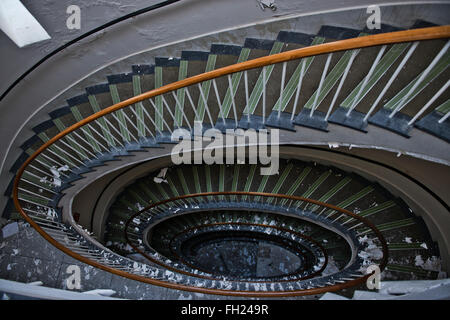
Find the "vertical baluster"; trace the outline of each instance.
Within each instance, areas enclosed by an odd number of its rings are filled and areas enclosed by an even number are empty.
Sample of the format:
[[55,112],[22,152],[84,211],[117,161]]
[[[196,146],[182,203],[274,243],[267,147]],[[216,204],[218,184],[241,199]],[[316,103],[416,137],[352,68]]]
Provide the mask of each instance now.
[[144,106],[143,109],[145,116],[147,116],[152,124],[155,128],[155,135],[157,130],[162,136],[162,133],[160,129],[159,129],[157,125],[156,127],[156,123],[153,119],[148,112]]
[[318,89],[317,89],[313,104],[311,108],[310,114],[310,118],[312,117],[314,112],[317,107],[317,103],[325,78],[327,71],[329,67],[332,56],[332,53],[331,53],[329,54],[328,54],[324,69],[322,73],[321,79],[319,83]]
[[280,89],[280,93],[279,102],[280,100],[278,111],[278,119],[279,119],[281,115],[281,111],[283,102],[283,95],[285,79],[287,62],[283,62],[282,73]]
[[[104,149],[108,152],[109,150],[107,147],[94,138],[92,134],[84,129],[83,127],[80,128],[84,135],[88,136],[98,144]],[[108,140],[102,135],[89,123],[85,125],[91,130],[98,135],[108,144]],[[117,133],[118,131],[109,121],[106,117],[104,117],[105,121],[108,125],[109,124]],[[112,137],[117,141],[119,145],[124,146],[120,141],[111,134]],[[76,131],[73,131],[74,134],[77,135]],[[120,132],[119,135],[121,136]]]
[[184,108],[182,108],[180,103],[174,91],[172,91],[172,94],[175,100],[177,105],[179,106],[179,110],[181,111],[182,115],[190,130],[192,130],[192,128],[188,120],[184,111]]
[[235,120],[235,126],[238,127],[238,120],[237,116],[235,100],[234,95],[232,84],[231,75],[228,75],[228,81],[231,92],[232,105],[233,109],[234,116]]
[[348,117],[358,103],[359,98],[361,94],[365,88],[375,69],[385,50],[387,46],[383,45],[378,54],[373,64],[365,78],[359,90],[358,91],[356,96],[353,101],[351,106],[350,106],[348,111],[346,115]]
[[210,113],[209,108],[207,104],[207,102],[202,89],[200,83],[197,84],[200,92],[200,94],[205,106],[205,110],[206,110],[212,127],[214,127],[214,124]]
[[293,121],[293,119],[296,113],[296,110],[300,92],[305,69],[305,63],[306,59],[302,59],[301,73],[299,79],[297,86],[296,93],[294,101],[294,106],[293,111],[291,117],[291,121]]
[[355,50],[353,50],[350,58],[344,71],[344,73],[339,84],[330,106],[324,119],[324,121],[327,121],[335,104],[341,90],[348,74],[351,67],[356,56],[359,52],[359,49]]
[[444,122],[450,115],[450,111],[446,113],[447,114],[443,116],[438,122],[440,124]]
[[177,121],[168,104],[165,98],[164,99],[164,95],[161,95],[163,104],[164,106],[167,110],[173,121],[175,127],[176,124],[177,128],[179,128],[180,127]]
[[[139,131],[137,127],[131,119],[130,120],[126,113],[122,108],[121,110],[126,121],[131,124],[131,126],[137,131],[135,132],[139,132]],[[125,128],[128,134],[137,142],[139,142],[139,141],[131,132],[128,128],[128,126],[125,126]]]
[[225,118],[223,112],[222,105],[218,90],[217,85],[215,79],[212,80],[215,93],[219,109],[220,114],[222,118],[223,124],[225,125],[226,123]]
[[154,108],[155,112],[159,116],[160,116],[164,124],[170,133],[172,134],[173,132],[169,126],[168,125],[164,118],[159,111],[152,99],[149,99],[149,100]]
[[448,88],[450,84],[450,80],[448,80],[444,86],[434,95],[422,109],[408,122],[408,125],[412,125],[418,118],[419,116],[423,114],[434,101]]
[[247,70],[244,71],[245,89],[246,104],[247,114],[247,120],[249,124],[250,122],[250,117],[249,102],[249,98],[248,81],[248,77]]
[[378,96],[376,100],[371,107],[365,116],[363,120],[365,122],[366,122],[381,100],[394,81],[417,47],[419,43],[418,41],[414,42],[401,62],[387,83],[384,87],[382,91]]
[[[82,149],[93,157],[97,159],[99,158],[92,152],[86,148],[81,144],[75,141],[71,134],[69,134],[65,136],[66,139],[71,141],[73,143],[77,145]],[[83,138],[82,141],[89,145]]]
[[396,113],[402,109],[407,102],[407,100],[410,96],[422,82],[431,71],[448,49],[450,45],[450,39],[446,44],[436,56],[430,64],[420,76],[419,78],[407,93],[401,100],[396,107],[389,116],[389,118],[393,118]]
[[[143,120],[140,116],[139,118],[136,112],[132,106],[130,106],[130,108],[132,112],[138,120],[138,122],[139,120],[145,129],[144,130],[144,134],[145,136],[145,131],[146,129],[155,140],[155,137],[151,131],[146,124],[145,125],[144,118]],[[143,105],[142,108],[143,109],[144,109]]]
[[185,87],[186,96],[187,96],[192,109],[195,115],[195,119],[199,119],[199,116],[196,109],[194,104],[192,98],[188,89],[188,87]]
[[264,65],[262,69],[263,77],[263,124],[265,124],[266,105],[266,68]]

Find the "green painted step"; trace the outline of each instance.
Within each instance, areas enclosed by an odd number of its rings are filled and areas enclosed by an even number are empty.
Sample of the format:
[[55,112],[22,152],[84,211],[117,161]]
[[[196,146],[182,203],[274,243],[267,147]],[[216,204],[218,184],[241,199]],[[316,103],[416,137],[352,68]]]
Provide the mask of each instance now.
[[[322,202],[326,202],[331,198],[344,187],[352,180],[350,177],[346,177],[340,181],[335,185],[327,192],[321,197],[318,200]],[[309,210],[314,211],[321,207],[317,205],[313,205],[311,209]]]
[[448,113],[449,111],[450,113],[450,99],[448,99],[448,100],[436,108],[435,110],[443,114],[444,115]]
[[161,195],[162,195],[163,199],[158,200],[160,201],[164,199],[168,199],[171,198],[163,187],[162,184],[163,183],[156,183],[156,187]]
[[[253,114],[262,96],[263,88],[268,82],[275,65],[270,65],[265,67],[265,71],[266,75],[265,80],[266,80],[266,84],[263,84],[263,73],[262,69],[260,74],[254,87],[250,95],[249,100],[248,106],[244,110],[245,115],[248,113]],[[275,41],[269,55],[280,53],[282,49],[284,44],[278,41]]]
[[50,182],[42,180],[41,182],[41,178],[28,171],[24,171],[22,178],[41,187],[45,190],[51,188],[52,184]]
[[122,196],[119,200],[119,203],[123,204],[124,206],[130,210],[135,211],[133,212],[137,212],[139,211],[139,207],[134,203],[130,201],[129,201],[127,197]]
[[[82,155],[82,157],[86,160],[90,159],[85,152],[80,146],[80,144],[76,142],[76,139],[74,139],[73,134],[69,134],[65,136],[65,139],[72,148],[77,151],[77,153]],[[57,118],[53,120],[53,121],[56,127],[57,127],[60,132],[65,131],[66,127],[61,120],[62,119]]]
[[[305,198],[309,198],[317,189],[329,176],[331,173],[331,171],[326,171],[321,174],[318,179],[316,179],[314,183],[304,192],[301,196]],[[296,206],[296,208],[303,204],[303,201],[299,201]]]
[[206,165],[205,168],[205,176],[206,180],[207,192],[213,192],[212,188],[211,171],[210,166]]
[[[375,189],[371,186],[368,186],[363,189],[357,193],[353,195],[341,202],[336,205],[337,207],[342,208],[344,209],[360,199],[364,197],[373,191]],[[329,210],[328,212],[327,210],[328,216],[329,216],[337,211],[333,210]],[[321,212],[320,214],[326,210],[325,207]]]
[[[436,65],[433,67],[429,73],[421,83],[408,98],[403,105],[407,104],[423,90],[436,78],[443,72],[445,71],[450,64],[450,52],[443,55]],[[402,100],[410,90],[416,83],[424,71],[422,71],[418,76],[399,92],[389,101],[384,105],[384,108],[390,110],[395,110],[399,105]]]
[[[382,232],[396,229],[401,228],[408,226],[415,225],[415,222],[413,218],[406,218],[408,219],[404,219],[386,223],[381,224],[377,225],[376,226],[377,229]],[[364,234],[372,231],[368,228],[364,228],[360,233],[360,234]]]
[[123,209],[116,207],[111,210],[110,209],[111,215],[110,219],[114,218],[123,219],[124,222],[127,221],[130,216],[130,212],[129,209]]
[[[183,124],[183,114],[184,110],[185,94],[186,88],[182,88],[177,90],[176,94],[177,98],[175,112],[175,117],[176,123],[173,125],[177,125],[180,128]],[[179,68],[178,81],[184,80],[187,76],[188,66],[188,61],[186,60],[182,60],[181,59]]]
[[418,242],[414,243],[389,243],[388,246],[389,250],[426,250],[425,246],[424,248],[423,245],[425,243],[421,243]]
[[[38,205],[42,205],[46,206],[48,205],[48,201],[42,198],[36,196],[30,195],[32,194],[25,193],[19,190],[18,195],[19,198],[22,199],[29,201]],[[42,209],[46,211],[48,210],[46,209]]]
[[[103,135],[103,136],[106,140],[109,146],[116,146],[113,136],[104,117],[100,117],[100,118],[96,120],[96,122],[101,128]],[[95,95],[89,95],[88,98],[90,104],[92,109],[93,109],[94,113],[101,111],[101,109],[99,105]],[[96,151],[99,150],[99,146],[94,145],[94,148]]]
[[[119,123],[120,132],[122,137],[125,141],[130,142],[131,140],[130,132],[129,132],[125,116],[125,113],[123,109],[121,109],[116,112],[118,121]],[[111,97],[114,105],[115,104],[122,102],[121,101],[118,91],[117,86],[113,84],[112,84],[110,85],[109,85]]]
[[139,185],[141,191],[143,191],[153,202],[157,202],[161,201],[156,196],[150,189],[149,186],[142,181],[141,180],[138,184],[138,187]]
[[[378,213],[393,207],[397,205],[396,204],[394,201],[390,200],[383,203],[370,208],[364,210],[357,214],[360,216],[365,218],[377,213]],[[352,220],[354,220],[354,218],[349,218],[343,223],[346,223]]]
[[[210,166],[206,165],[205,168],[205,174],[206,182],[207,192],[212,192],[212,186],[211,173]],[[212,196],[208,196],[208,199],[211,200],[214,198]]]
[[[236,93],[239,86],[239,84],[241,80],[243,72],[238,72],[231,75],[231,79],[232,87],[228,88],[223,101],[222,106],[223,113],[225,118],[227,118],[231,109],[232,105],[232,97],[234,97]],[[251,50],[248,48],[242,48],[240,55],[239,55],[237,63],[239,63],[247,61]]]
[[[93,146],[96,152],[101,152],[100,146],[97,142],[93,137],[92,133],[89,127],[85,126],[81,128],[81,130],[84,134],[86,139],[89,143],[92,147]],[[76,106],[74,106],[70,108],[72,113],[75,118],[77,122],[79,122],[83,120],[83,118],[80,112]]]
[[[286,193],[286,195],[294,195],[294,194],[297,190],[306,177],[310,172],[312,169],[311,167],[307,167],[303,169],[303,170],[300,174],[296,179],[295,182],[294,182]],[[283,199],[281,203],[282,203],[283,206],[288,200],[287,199]]]
[[[220,192],[224,192],[225,190],[225,172],[226,168],[225,165],[221,164],[219,168],[219,187],[218,191]],[[219,199],[225,199],[225,197],[224,196],[220,196]]]
[[[144,111],[144,107],[142,102],[139,102],[135,104],[136,114],[137,117],[136,122],[138,134],[139,137],[145,137],[146,135],[145,122]],[[139,75],[133,75],[132,78],[133,93],[135,97],[136,96],[142,94],[141,79]]]
[[[244,189],[245,192],[249,192],[251,187],[252,182],[254,177],[254,174],[256,170],[257,165],[251,165],[250,167],[250,171],[248,176],[246,179],[246,181]],[[247,198],[247,196],[243,196],[242,199],[246,200]]]
[[399,228],[415,224],[415,222],[413,218],[406,218],[408,219],[397,220],[397,221],[380,224],[376,226],[380,231],[385,231]]
[[172,192],[172,196],[170,197],[176,197],[180,196],[180,195],[175,185],[170,176],[169,174],[166,178],[167,181],[170,188]]
[[134,192],[133,188],[129,188],[128,191],[130,193],[126,195],[131,195],[135,200],[136,201],[143,207],[145,207],[149,205],[149,204],[147,199],[143,199],[141,195],[139,195],[135,190]]
[[[305,109],[311,109],[315,100],[317,95],[319,95],[316,102],[317,106],[322,102],[338,81],[344,73],[345,70],[353,54],[354,50],[352,51],[346,51],[333,68],[326,76],[323,83],[320,94],[317,89],[304,106]],[[366,33],[362,33],[358,36],[363,36],[367,35]],[[356,56],[360,51],[361,50],[356,50]]]
[[[257,190],[257,192],[264,192],[264,190],[267,184],[267,182],[270,176],[268,175],[264,175]],[[260,196],[256,196],[254,199],[254,201],[259,201],[261,197]]]
[[[156,129],[160,131],[163,131],[163,116],[164,118],[163,105],[162,97],[163,96],[159,95],[155,97],[155,104],[156,108],[155,113],[155,121]],[[162,87],[163,83],[163,68],[159,66],[155,68],[155,89]]]
[[[284,89],[283,92],[282,102],[279,97],[273,108],[274,111],[278,111],[280,107],[281,102],[281,111],[284,111],[287,106],[295,93],[300,79],[303,60],[305,64],[303,76],[305,76],[309,68],[313,62],[316,57],[312,56],[301,60],[295,70]],[[325,38],[319,37],[315,37],[310,45],[317,45],[323,43],[325,40]],[[261,81],[262,84],[262,78]]]
[[[271,193],[278,194],[286,179],[293,167],[293,163],[289,163],[284,169],[273,189]],[[266,202],[271,203],[274,199],[275,198],[268,198]]]
[[178,178],[181,183],[183,190],[184,194],[186,194],[186,195],[191,193],[188,187],[188,185],[184,176],[183,171],[179,168],[177,168],[177,174]]
[[412,273],[423,277],[428,277],[432,276],[432,278],[436,278],[438,273],[434,271],[428,271],[423,269],[423,268],[411,266],[394,264],[388,264],[386,267],[387,270],[392,271],[408,273]]
[[194,180],[196,191],[196,193],[202,193],[201,188],[200,182],[199,179],[197,166],[194,166],[192,167]]
[[[51,164],[41,153],[36,159],[41,165],[47,168],[50,168],[55,165]],[[25,152],[28,156],[32,156],[35,152],[36,150],[32,148],[28,148]],[[44,173],[47,174],[49,173]]]
[[[238,165],[234,165],[233,174],[232,187],[231,191],[237,191],[238,184],[239,180],[239,172],[240,166]],[[237,196],[232,196],[232,199],[235,200],[237,199]]]
[[[59,149],[54,145],[51,145],[49,148],[53,154],[48,156],[52,157],[54,157],[57,162],[58,162],[62,161],[55,156],[57,155],[66,161],[70,166],[71,167],[77,167],[81,164],[72,159],[65,153]],[[44,143],[50,140],[50,139],[45,132],[42,132],[38,134],[38,136]]]

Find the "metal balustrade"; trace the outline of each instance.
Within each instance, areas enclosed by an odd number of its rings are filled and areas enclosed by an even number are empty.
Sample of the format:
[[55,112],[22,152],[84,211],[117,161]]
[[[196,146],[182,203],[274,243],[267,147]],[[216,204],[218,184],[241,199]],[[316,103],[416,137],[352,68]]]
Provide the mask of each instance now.
[[[331,122],[365,130],[369,122],[406,134],[412,127],[448,89],[449,82],[437,89],[428,85],[441,73],[445,71],[449,63],[448,42],[429,61],[418,77],[405,81],[410,83],[397,92],[390,93],[390,100],[381,107],[380,102],[390,92],[391,86],[398,78],[406,76],[401,73],[417,52],[416,48],[424,41],[449,38],[450,26],[443,26],[373,35],[315,45],[300,49],[278,53],[207,72],[166,85],[115,104],[84,118],[46,140],[22,165],[16,175],[13,188],[13,197],[16,208],[29,223],[47,240],[71,256],[96,267],[134,279],[160,285],[209,293],[214,291],[186,286],[160,280],[160,276],[151,279],[132,273],[134,263],[119,256],[105,257],[102,251],[106,248],[96,248],[97,244],[85,241],[81,247],[74,242],[70,243],[71,249],[60,242],[61,235],[79,239],[78,231],[65,229],[56,206],[63,190],[73,181],[78,179],[91,168],[115,157],[145,147],[156,146],[160,143],[171,142],[171,135],[175,129],[184,127],[191,132],[196,119],[218,129],[253,128],[257,129],[273,127],[291,130],[296,125],[304,125],[323,130]],[[326,60],[315,92],[303,106],[299,104],[310,61],[306,60],[326,54]],[[359,77],[358,85],[353,92],[344,92],[349,74],[358,74],[358,70],[354,68],[355,61],[374,47],[378,51],[367,72]],[[401,123],[400,129],[392,128],[392,120],[410,107],[412,99],[425,90],[430,91],[432,98],[409,118]],[[366,109],[360,107],[364,97],[395,64],[396,60],[400,61],[374,103]],[[181,104],[175,93],[183,88],[193,115],[188,115],[188,108]],[[437,107],[439,117],[435,125],[443,125],[450,113]],[[335,213],[343,213],[343,209],[333,208],[326,218],[336,218]],[[310,293],[323,292],[337,287],[325,285],[322,289],[311,289]],[[329,107],[324,106],[325,99],[337,87]],[[331,66],[333,55],[341,55],[339,66]],[[275,85],[273,74],[281,69],[281,81]],[[287,68],[297,70],[288,81]],[[233,77],[240,80],[243,72],[243,81],[233,85]],[[112,261],[116,258],[120,260],[121,270]],[[272,87],[280,87],[276,96],[272,94]],[[159,270],[149,268],[152,273],[159,274]],[[246,295],[250,293],[236,291],[235,294]],[[311,202],[322,207],[326,204]],[[212,90],[204,90],[212,85]],[[378,107],[378,113],[373,116]]]

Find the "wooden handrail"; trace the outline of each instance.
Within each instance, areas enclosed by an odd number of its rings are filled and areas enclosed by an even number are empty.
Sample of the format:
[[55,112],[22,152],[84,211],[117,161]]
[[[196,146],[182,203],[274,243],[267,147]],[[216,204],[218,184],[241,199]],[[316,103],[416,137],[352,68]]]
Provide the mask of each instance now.
[[[285,294],[287,292],[267,294],[259,293],[237,292],[231,293],[218,290],[199,288],[187,288],[183,286],[154,279],[150,279],[108,267],[84,257],[63,246],[49,235],[27,215],[21,206],[18,196],[18,191],[20,180],[27,166],[38,156],[50,146],[68,134],[85,125],[101,117],[141,101],[194,84],[230,74],[278,63],[316,55],[368,47],[398,43],[437,39],[450,38],[450,26],[439,26],[381,34],[371,35],[350,39],[331,42],[284,52],[248,61],[218,69],[178,81],[136,96],[113,105],[87,117],[62,131],[50,139],[41,146],[22,164],[15,177],[13,188],[13,201],[17,210],[32,227],[44,238],[53,245],[70,256],[80,261],[109,272],[132,279],[175,289],[215,294],[276,297],[290,295],[300,295],[305,293],[298,293]],[[361,283],[360,278],[343,284],[328,287],[327,291],[340,290]],[[320,288],[310,290],[308,294],[316,294],[325,292]]]
[[58,140],[77,129],[101,117],[126,107],[150,98],[164,94],[185,87],[216,78],[230,74],[278,63],[297,59],[312,56],[347,50],[398,43],[437,39],[450,37],[450,26],[440,26],[438,27],[433,27],[364,36],[350,39],[336,41],[307,47],[288,51],[259,58],[228,66],[197,75],[154,89],[142,94],[133,97],[108,107],[89,116],[60,132],[50,139],[35,151],[25,162],[19,172],[23,171],[21,169],[27,165],[43,151]]

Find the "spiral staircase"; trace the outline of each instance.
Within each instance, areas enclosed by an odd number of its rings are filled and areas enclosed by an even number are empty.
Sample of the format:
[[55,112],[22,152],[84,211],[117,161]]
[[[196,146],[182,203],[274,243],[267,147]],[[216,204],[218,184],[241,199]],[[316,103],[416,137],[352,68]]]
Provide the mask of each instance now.
[[[450,28],[418,20],[413,26],[403,29],[383,24],[381,30],[354,29],[325,25],[315,34],[306,34],[293,30],[280,30],[276,39],[247,38],[243,44],[212,43],[209,51],[181,51],[178,57],[155,57],[155,64],[136,64],[119,74],[108,75],[106,81],[86,88],[84,92],[67,100],[67,105],[51,111],[21,146],[22,152],[10,170],[15,176],[4,195],[10,197],[2,217],[13,218],[19,214],[49,242],[78,261],[126,278],[171,289],[226,296],[271,297],[318,295],[328,292],[348,293],[365,287],[369,265],[377,264],[383,272],[381,280],[435,280],[443,270],[425,268],[416,262],[418,256],[427,261],[448,260],[449,249],[442,221],[448,221],[448,205],[441,199],[444,215],[434,220],[410,204],[414,191],[407,200],[388,183],[391,168],[382,165],[387,174],[372,174],[351,163],[364,161],[354,157],[345,165],[348,154],[337,154],[334,148],[368,146],[375,154],[378,149],[397,152],[443,166],[448,174],[450,131],[449,69],[450,61],[449,43]],[[194,132],[194,122],[201,122],[204,129],[215,128],[224,133],[228,129],[280,130],[280,165],[277,175],[260,175],[260,164],[170,164],[169,156],[174,143],[171,137],[176,128]],[[98,177],[109,177],[114,189],[93,211],[84,212],[74,209],[83,207],[83,188],[96,185]],[[347,130],[347,143],[336,143],[335,127]],[[398,140],[404,145],[396,149]]]

